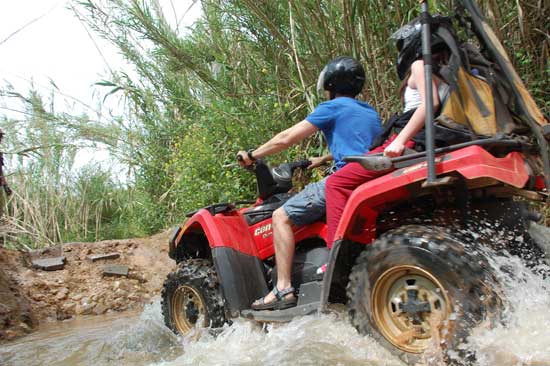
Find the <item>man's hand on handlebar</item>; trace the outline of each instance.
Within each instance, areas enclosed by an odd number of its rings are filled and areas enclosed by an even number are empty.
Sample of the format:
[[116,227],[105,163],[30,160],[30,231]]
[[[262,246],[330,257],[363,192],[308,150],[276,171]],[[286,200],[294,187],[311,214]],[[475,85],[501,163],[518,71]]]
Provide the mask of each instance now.
[[311,165],[309,165],[308,169],[312,169],[320,166],[324,164],[325,162],[323,159],[323,157],[312,157],[308,160],[311,161]]
[[237,160],[239,164],[239,165],[243,167],[252,165],[254,162],[255,161],[251,160],[247,151],[239,151],[237,154]]

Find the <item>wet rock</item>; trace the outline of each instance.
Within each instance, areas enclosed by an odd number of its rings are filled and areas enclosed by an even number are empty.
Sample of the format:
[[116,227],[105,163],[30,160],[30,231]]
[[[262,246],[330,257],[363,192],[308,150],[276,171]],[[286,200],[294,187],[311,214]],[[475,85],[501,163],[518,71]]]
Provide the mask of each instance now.
[[112,264],[114,265],[105,265],[103,268],[103,276],[112,277],[127,277],[128,275],[129,269],[128,271],[128,266],[124,265]]
[[124,289],[120,288],[115,291],[115,295],[118,297],[123,297],[127,296],[127,292]]
[[108,309],[105,305],[101,304],[98,304],[94,307],[93,312],[94,314],[99,315],[104,314]]
[[54,271],[63,269],[66,261],[66,257],[62,256],[60,257],[56,257],[40,259],[36,259],[32,260],[32,264],[34,268],[41,269],[47,271]]
[[547,260],[550,260],[550,228],[531,222],[529,229],[529,234],[537,244],[544,252],[546,256]]
[[59,308],[57,308],[56,311],[56,320],[61,321],[66,320],[72,318],[72,316],[70,313],[66,312]]
[[55,298],[57,301],[61,301],[65,299],[66,299],[69,292],[69,289],[64,287],[64,288],[59,289],[56,295],[55,294]]
[[120,254],[115,252],[110,252],[112,253],[100,254],[96,254],[88,255],[87,258],[93,262],[101,260],[116,259],[120,257]]
[[19,334],[15,331],[11,329],[9,329],[4,332],[4,338],[8,340],[11,340],[17,337],[18,335]]
[[72,302],[67,303],[63,304],[61,308],[65,313],[70,314],[74,313],[76,308],[76,304]]
[[130,278],[139,282],[139,283],[143,283],[147,282],[147,279],[142,275],[138,273],[133,273],[128,277]]
[[46,300],[46,296],[40,293],[31,293],[30,296],[33,300],[41,302]]
[[20,329],[21,329],[26,333],[30,333],[32,330],[32,328],[27,324],[23,322],[20,322],[18,325]]
[[95,304],[83,304],[81,305],[76,305],[75,309],[75,313],[78,315],[88,315],[92,313],[95,306]]

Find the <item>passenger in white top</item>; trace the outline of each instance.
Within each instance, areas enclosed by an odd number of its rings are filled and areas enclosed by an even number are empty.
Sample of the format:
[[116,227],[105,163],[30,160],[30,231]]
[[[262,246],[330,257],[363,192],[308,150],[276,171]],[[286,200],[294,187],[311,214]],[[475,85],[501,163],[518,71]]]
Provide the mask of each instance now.
[[[384,155],[390,157],[396,157],[401,155],[405,148],[405,144],[424,127],[426,110],[424,101],[425,95],[424,61],[420,59],[413,62],[410,69],[410,74],[404,81],[405,88],[403,95],[405,108],[404,112],[417,108],[406,125],[384,150]],[[446,84],[438,78],[434,76],[432,83],[433,91],[434,89],[433,98],[434,111],[438,110],[440,103],[439,93],[445,91],[440,89],[439,85],[441,85],[441,89],[446,89]]]
[[[403,114],[411,110],[418,108],[422,104],[423,100],[421,95],[418,89],[410,87],[408,84],[405,89],[403,97],[404,101],[404,107]],[[437,87],[438,95],[440,102],[445,98],[448,92],[449,88],[448,84],[445,83],[438,79],[436,79],[436,83]]]

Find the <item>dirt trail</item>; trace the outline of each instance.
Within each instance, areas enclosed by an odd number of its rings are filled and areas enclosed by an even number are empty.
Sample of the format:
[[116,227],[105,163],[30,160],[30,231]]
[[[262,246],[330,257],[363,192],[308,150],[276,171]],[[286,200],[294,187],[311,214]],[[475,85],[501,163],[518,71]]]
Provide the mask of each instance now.
[[[166,275],[176,265],[167,255],[169,232],[146,238],[102,241],[95,243],[69,243],[29,253],[16,252],[0,248],[0,341],[12,339],[30,332],[40,323],[52,321],[60,321],[82,315],[104,314],[108,312],[132,310],[151,302],[153,297],[159,293]],[[63,256],[67,259],[63,270],[46,271],[32,268],[32,259],[56,257]],[[104,266],[109,264],[120,264],[128,267],[128,276],[116,277],[108,277],[103,274]],[[121,255],[116,259],[103,259],[93,262],[88,255],[114,253]]]

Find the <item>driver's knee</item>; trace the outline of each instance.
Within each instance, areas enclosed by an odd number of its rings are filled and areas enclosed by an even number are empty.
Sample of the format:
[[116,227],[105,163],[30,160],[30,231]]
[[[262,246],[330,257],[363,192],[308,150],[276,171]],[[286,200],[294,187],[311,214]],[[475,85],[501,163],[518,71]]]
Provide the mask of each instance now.
[[280,207],[273,212],[272,219],[272,225],[274,226],[291,225],[291,221],[283,207]]

